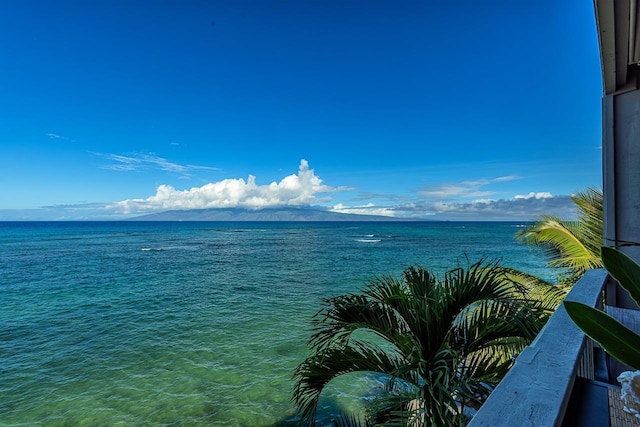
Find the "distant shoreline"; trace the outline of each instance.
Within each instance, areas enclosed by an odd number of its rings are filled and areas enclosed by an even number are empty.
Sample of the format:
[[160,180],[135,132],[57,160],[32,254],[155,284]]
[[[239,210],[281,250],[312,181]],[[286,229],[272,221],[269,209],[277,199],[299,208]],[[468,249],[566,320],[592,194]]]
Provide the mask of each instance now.
[[0,220],[0,224],[16,224],[20,223],[27,224],[31,223],[52,224],[76,223],[80,224],[84,223],[88,224],[93,223],[193,223],[231,223],[235,222],[256,223],[288,223],[293,224],[298,223],[302,224],[307,223],[376,223],[382,224],[387,223],[391,224],[408,223],[447,224],[463,224],[468,223],[479,224],[483,223],[490,224],[532,224],[536,222],[532,220],[426,220],[422,219],[394,220],[155,220],[149,219],[141,220],[136,217],[131,219],[94,219],[78,220],[79,219],[68,220]]

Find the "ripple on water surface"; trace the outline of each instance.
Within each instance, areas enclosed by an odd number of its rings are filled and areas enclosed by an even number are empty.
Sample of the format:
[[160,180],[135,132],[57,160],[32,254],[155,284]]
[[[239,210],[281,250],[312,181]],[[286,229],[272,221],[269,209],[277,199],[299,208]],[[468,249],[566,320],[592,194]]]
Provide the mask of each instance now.
[[[290,401],[293,368],[308,355],[309,320],[324,298],[355,290],[366,280],[418,263],[438,268],[454,266],[463,257],[506,255],[505,263],[539,275],[545,262],[512,241],[515,228],[497,225],[485,230],[472,225],[454,229],[432,224],[266,224],[132,223],[54,223],[50,224],[0,224],[3,239],[0,243],[0,353],[3,359],[0,368],[0,423],[10,425],[131,425],[142,424],[252,426],[269,425],[292,418],[295,409]],[[352,396],[380,388],[379,379],[353,377],[332,386],[320,406],[326,415],[340,406],[358,408]],[[476,246],[489,253],[474,252]]]

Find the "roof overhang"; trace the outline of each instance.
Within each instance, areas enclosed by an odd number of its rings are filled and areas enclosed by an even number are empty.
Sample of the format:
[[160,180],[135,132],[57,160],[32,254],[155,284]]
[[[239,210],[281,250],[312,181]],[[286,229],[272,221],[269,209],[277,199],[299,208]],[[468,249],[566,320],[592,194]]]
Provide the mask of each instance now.
[[637,77],[640,70],[640,34],[638,26],[640,22],[640,11],[638,7],[638,0],[594,0],[594,5],[599,42],[604,91],[605,95],[637,89]]

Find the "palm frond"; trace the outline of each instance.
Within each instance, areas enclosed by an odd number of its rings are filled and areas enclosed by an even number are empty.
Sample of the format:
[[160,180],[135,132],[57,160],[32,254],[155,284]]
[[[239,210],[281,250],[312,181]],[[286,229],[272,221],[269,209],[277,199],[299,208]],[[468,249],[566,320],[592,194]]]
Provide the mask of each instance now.
[[578,208],[578,223],[581,225],[579,234],[585,245],[593,254],[598,254],[600,247],[604,245],[603,232],[603,192],[594,187],[588,187],[585,191],[579,192],[571,198]]
[[507,355],[503,353],[493,352],[485,350],[473,353],[469,355],[462,366],[467,384],[467,398],[471,406],[479,406],[506,374],[512,366],[514,362],[513,357],[506,357]]
[[468,378],[460,368],[459,357],[436,357],[437,362],[427,376],[422,391],[416,416],[424,423],[418,425],[442,426],[447,425],[463,425],[465,420],[458,402],[468,396]]
[[418,395],[416,390],[411,391],[404,389],[397,389],[389,390],[373,399],[368,411],[368,417],[376,426],[406,426],[410,424],[406,422],[412,418],[412,408],[409,406],[416,400]]
[[[498,261],[481,260],[466,267],[455,268],[439,278],[420,266],[407,268],[399,280],[387,276],[371,281],[360,294],[348,294],[329,299],[313,319],[314,332],[310,340],[313,354],[299,365],[294,374],[295,380],[293,398],[299,409],[303,422],[312,425],[318,402],[323,389],[336,377],[357,372],[377,372],[389,377],[381,405],[377,401],[371,408],[372,414],[377,414],[376,425],[403,425],[414,422],[418,425],[464,425],[465,419],[463,408],[467,405],[476,405],[511,365],[513,356],[531,341],[543,323],[544,317],[531,296],[531,289],[545,288],[530,277],[522,276],[520,281],[512,279],[518,275],[500,266]],[[393,346],[381,348],[369,335],[353,335],[358,330],[369,330]]]
[[470,389],[476,393],[483,388],[486,392],[486,385],[496,385],[503,377],[513,363],[512,358],[522,351],[533,339],[544,324],[537,313],[521,303],[515,302],[501,302],[489,300],[472,305],[459,316],[451,333],[451,345],[460,351],[464,368],[464,376],[468,379]]
[[538,310],[545,321],[553,313],[566,296],[571,287],[563,285],[562,283],[554,284],[533,275],[509,268],[502,267],[504,273],[508,279],[519,284],[525,291],[525,297],[523,298],[531,308]]
[[299,364],[294,373],[294,379],[293,400],[300,409],[303,422],[311,425],[315,417],[318,400],[322,391],[331,381],[340,376],[355,372],[374,372],[391,373],[409,383],[415,382],[416,378],[411,375],[411,371],[405,371],[401,369],[405,361],[393,355],[386,352],[374,344],[355,341],[343,346],[326,348],[318,351]]
[[438,314],[433,311],[438,309],[436,302],[440,299],[441,288],[437,285],[435,277],[427,270],[421,267],[408,267],[403,273],[401,280],[395,280],[388,277],[372,281],[364,290],[363,294],[373,298],[393,310],[406,326],[414,340],[413,347],[428,334],[434,330],[431,319]]
[[[324,309],[317,313],[312,320],[314,332],[310,339],[310,346],[315,349],[322,349],[335,344],[346,345],[354,331],[365,329],[373,332],[395,346],[401,352],[408,353],[415,345],[415,340],[403,318],[388,305],[372,299],[367,295],[359,295],[347,294],[326,300]],[[387,285],[395,286],[394,281],[378,281],[379,288],[383,288]]]
[[533,340],[544,323],[540,319],[536,312],[517,301],[508,302],[491,300],[487,300],[471,305],[458,316],[451,331],[451,341],[466,354],[485,348],[497,339],[509,337],[518,337],[529,341]]
[[467,306],[476,301],[488,299],[503,300],[512,300],[522,295],[523,291],[517,284],[507,278],[501,266],[499,260],[489,261],[482,260],[471,265],[466,269],[459,268],[449,272],[445,278],[444,285],[450,288],[450,292],[457,307],[462,308]]
[[582,273],[589,269],[602,267],[598,253],[594,253],[591,247],[581,240],[581,229],[578,222],[565,222],[554,216],[542,216],[542,219],[531,228],[522,231],[516,235],[517,239],[527,244],[541,247],[549,259],[548,266],[563,267]]
[[414,298],[422,300],[429,300],[434,298],[433,294],[436,289],[437,291],[437,277],[425,268],[418,266],[413,266],[406,269],[403,273],[404,280],[408,287],[410,293]]
[[354,415],[346,414],[341,414],[331,421],[334,427],[374,427],[367,417],[358,416]]
[[441,298],[437,304],[446,332],[455,326],[457,319],[470,308],[482,301],[519,301],[523,295],[522,291],[517,283],[509,280],[500,266],[498,261],[488,262],[481,261],[472,265],[467,269],[458,268],[447,273],[442,283],[447,292]]
[[602,268],[599,249],[603,244],[603,193],[598,189],[591,187],[570,197],[578,209],[578,218],[574,221],[566,221],[552,215],[544,215],[531,227],[525,228],[516,234],[516,239],[526,244],[542,248],[549,260],[548,266],[567,268],[571,271],[562,280],[572,285],[587,269]]

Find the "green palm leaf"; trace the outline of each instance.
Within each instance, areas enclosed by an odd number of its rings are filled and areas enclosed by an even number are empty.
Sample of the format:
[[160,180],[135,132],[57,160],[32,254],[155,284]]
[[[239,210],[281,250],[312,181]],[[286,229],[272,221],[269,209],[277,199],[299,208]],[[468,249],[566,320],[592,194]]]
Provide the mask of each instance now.
[[401,351],[410,352],[415,343],[403,318],[396,313],[391,307],[378,301],[372,300],[364,295],[354,295],[348,294],[327,300],[325,309],[321,310],[313,319],[314,333],[310,340],[311,346],[318,349],[328,347],[335,343],[346,344],[350,338],[352,333],[358,330],[368,329],[394,345]]
[[373,426],[365,416],[365,418],[358,416],[342,414],[337,417],[332,422],[334,427],[371,427]]
[[603,233],[603,193],[595,188],[591,187],[586,190],[578,193],[571,198],[578,208],[578,221],[581,226],[579,230],[580,237],[592,254],[597,255],[600,247],[604,244]]
[[512,269],[503,267],[502,270],[508,279],[519,284],[525,291],[525,297],[529,302],[529,306],[540,311],[541,316],[546,320],[557,308],[567,295],[571,287],[561,284],[553,284],[536,276]]
[[516,239],[526,244],[542,248],[548,257],[550,266],[569,269],[570,273],[567,279],[572,285],[587,269],[602,268],[599,249],[603,243],[603,196],[601,191],[594,188],[590,188],[571,197],[578,210],[578,219],[574,221],[565,221],[555,216],[544,214],[536,224],[517,233]]
[[[343,375],[361,372],[376,372],[388,378],[387,389],[371,406],[372,419],[378,425],[403,425],[412,417],[423,425],[464,425],[465,419],[462,409],[465,405],[475,405],[506,372],[512,362],[511,357],[525,346],[535,335],[543,322],[541,310],[528,306],[527,287],[511,279],[497,262],[481,261],[464,268],[456,268],[439,278],[419,266],[407,268],[399,280],[386,276],[372,281],[358,294],[346,294],[326,300],[325,305],[313,319],[314,332],[310,340],[312,354],[298,366],[294,374],[295,383],[293,397],[304,423],[312,424],[322,390],[334,379]],[[374,334],[363,334],[359,331],[368,331]]]
[[404,361],[389,354],[376,345],[369,343],[353,342],[346,346],[323,349],[308,358],[297,367],[294,374],[296,381],[294,385],[293,398],[300,409],[303,422],[309,425],[313,423],[318,402],[321,392],[330,381],[339,376],[355,372],[377,372],[392,373],[411,384],[417,380],[401,368]]
[[518,234],[517,238],[527,244],[541,246],[550,259],[549,265],[556,267],[566,267],[581,273],[589,269],[602,267],[597,255],[593,253],[590,247],[580,239],[581,234],[578,230],[578,226],[574,223],[565,222],[554,216],[544,216],[541,222],[537,224],[532,228]]

